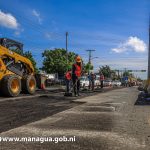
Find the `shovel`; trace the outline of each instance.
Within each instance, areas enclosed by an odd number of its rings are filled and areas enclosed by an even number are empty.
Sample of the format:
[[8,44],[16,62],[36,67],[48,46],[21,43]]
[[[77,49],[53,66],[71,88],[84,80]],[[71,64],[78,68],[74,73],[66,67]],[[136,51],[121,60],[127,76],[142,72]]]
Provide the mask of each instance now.
[[72,90],[73,92],[74,87],[77,85],[77,81],[78,81],[77,79],[74,85],[69,91],[70,92],[66,92],[65,91],[64,96],[72,97],[73,95]]

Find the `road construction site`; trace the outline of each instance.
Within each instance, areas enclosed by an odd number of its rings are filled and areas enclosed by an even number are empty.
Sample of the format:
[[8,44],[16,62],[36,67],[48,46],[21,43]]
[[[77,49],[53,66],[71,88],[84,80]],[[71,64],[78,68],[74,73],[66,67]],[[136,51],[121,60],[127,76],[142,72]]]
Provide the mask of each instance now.
[[80,92],[82,93],[80,97],[64,97],[64,92],[66,91],[60,88],[56,89],[52,89],[42,90],[38,90],[34,95],[30,95],[22,94],[20,96],[16,97],[0,97],[0,124],[0,132],[6,131],[11,129],[17,127],[24,125],[28,123],[36,121],[49,116],[53,115],[57,113],[81,104],[83,104],[75,101],[77,99],[79,99],[94,95],[100,93],[107,92],[116,88],[106,88],[102,90],[100,89],[95,90],[95,92],[89,91],[84,91]]
[[[94,73],[91,63],[91,50],[89,50],[89,63],[85,65],[81,57],[73,52],[71,63],[68,63],[68,56],[69,54],[67,50],[61,50],[47,51],[51,53],[56,51],[64,54],[61,56],[67,59],[64,70],[62,70],[64,62],[55,64],[54,68],[57,69],[57,78],[52,79],[47,77],[53,75],[48,73],[49,72],[54,73],[56,70],[48,71],[51,67],[47,69],[47,72],[43,72],[40,69],[36,72],[36,67],[31,52],[23,53],[23,44],[7,38],[0,38],[0,111],[0,146],[2,150],[24,150],[22,149],[41,150],[57,149],[68,150],[78,149],[85,150],[99,150],[120,149],[125,150],[144,149],[149,146],[149,119],[148,117],[149,111],[148,107],[144,107],[138,106],[144,103],[139,103],[138,96],[139,92],[135,86],[140,85],[140,82],[131,74],[125,69],[124,75],[120,76],[118,69],[118,74],[116,76],[116,70],[111,70],[109,66],[104,66]],[[73,137],[74,141],[57,141],[53,140],[50,142],[42,141],[16,141],[12,139],[16,137],[19,138],[27,137],[31,138],[46,137],[51,137],[55,139],[60,136],[65,136],[65,138]],[[10,48],[16,45],[16,50]],[[47,82],[52,84],[50,86],[46,86]],[[143,93],[145,92],[143,87]]]
[[131,0],[117,1],[113,0],[107,1],[90,0],[82,1],[59,1],[55,0],[47,1],[37,1],[1,0],[0,3],[0,100],[0,150],[150,150],[150,46],[150,21],[149,12],[150,4],[147,0],[139,1]]
[[52,95],[51,94],[40,96],[33,98],[25,99],[21,98],[17,100],[4,100],[0,102],[0,119],[0,137],[42,137],[75,136],[76,140],[73,142],[60,142],[56,143],[52,142],[46,142],[42,143],[38,142],[8,142],[1,142],[0,145],[2,150],[9,150],[7,149],[15,150],[28,149],[35,150],[33,149],[39,150],[43,149],[44,150],[68,149],[72,150],[76,149],[89,150],[93,149],[98,150],[102,149],[103,150],[115,149],[128,150],[140,150],[149,149],[150,131],[149,124],[150,126],[149,115],[150,111],[149,106],[150,103],[141,103],[138,97],[139,92],[136,87],[128,87],[130,88],[105,89],[102,91],[96,92],[92,92],[88,94],[83,92],[81,97],[64,97],[62,93],[59,92]]

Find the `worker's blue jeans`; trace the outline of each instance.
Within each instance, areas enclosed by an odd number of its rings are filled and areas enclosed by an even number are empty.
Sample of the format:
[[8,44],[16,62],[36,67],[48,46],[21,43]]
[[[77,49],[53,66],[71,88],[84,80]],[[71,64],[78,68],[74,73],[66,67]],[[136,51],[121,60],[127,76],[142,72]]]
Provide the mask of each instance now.
[[70,90],[70,88],[71,80],[66,80],[66,91],[69,92]]
[[77,78],[72,78],[73,83],[74,95],[79,95],[80,85],[80,80]]

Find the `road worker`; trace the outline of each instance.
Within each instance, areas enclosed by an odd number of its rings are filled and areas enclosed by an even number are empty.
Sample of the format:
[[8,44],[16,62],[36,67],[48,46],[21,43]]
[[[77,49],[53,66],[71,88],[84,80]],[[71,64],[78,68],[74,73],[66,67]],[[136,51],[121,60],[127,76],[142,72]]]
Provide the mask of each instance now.
[[90,81],[89,85],[91,90],[94,91],[95,82],[96,76],[92,71],[89,76],[90,76],[89,81]]
[[102,72],[101,71],[100,76],[101,88],[103,88],[104,76]]
[[74,96],[79,96],[80,84],[80,80],[82,69],[82,61],[80,56],[76,56],[75,58],[75,62],[72,67],[72,77],[74,92]]
[[71,68],[69,68],[65,75],[66,85],[66,90],[68,94],[70,90],[71,78],[73,77],[71,75],[72,71],[71,73]]

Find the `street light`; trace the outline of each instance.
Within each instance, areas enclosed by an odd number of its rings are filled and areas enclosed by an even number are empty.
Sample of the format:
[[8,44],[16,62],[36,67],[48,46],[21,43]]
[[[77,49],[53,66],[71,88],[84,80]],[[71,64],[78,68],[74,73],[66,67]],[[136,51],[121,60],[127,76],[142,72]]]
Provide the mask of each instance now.
[[100,57],[92,57],[91,60],[99,58]]

